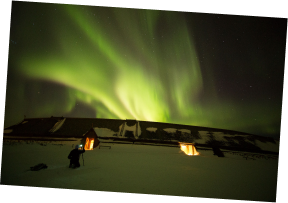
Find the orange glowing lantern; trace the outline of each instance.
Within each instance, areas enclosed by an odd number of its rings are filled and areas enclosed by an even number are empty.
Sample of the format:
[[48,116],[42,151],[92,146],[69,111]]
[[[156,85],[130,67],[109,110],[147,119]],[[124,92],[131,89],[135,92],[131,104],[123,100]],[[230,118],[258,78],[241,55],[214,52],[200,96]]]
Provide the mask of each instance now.
[[195,146],[191,144],[180,144],[180,147],[182,151],[186,154],[190,156],[195,155],[199,155],[199,152],[197,152]]
[[90,140],[87,136],[86,140],[85,144],[86,142],[84,149],[87,150],[93,150],[94,140],[94,138],[90,138]]

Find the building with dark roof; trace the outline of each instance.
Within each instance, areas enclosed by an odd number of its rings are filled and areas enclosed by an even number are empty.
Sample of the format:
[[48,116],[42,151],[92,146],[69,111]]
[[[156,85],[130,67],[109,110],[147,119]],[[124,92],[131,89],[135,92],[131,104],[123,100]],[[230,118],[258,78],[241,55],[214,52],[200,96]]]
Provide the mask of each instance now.
[[179,143],[189,143],[194,145],[197,147],[204,147],[212,149],[216,147],[223,150],[243,151],[261,153],[268,153],[279,154],[279,141],[272,138],[254,135],[246,133],[229,130],[210,128],[206,127],[182,125],[165,123],[133,120],[108,119],[92,118],[75,118],[53,117],[47,118],[24,118],[24,120],[17,124],[4,129],[4,139],[69,139],[81,138],[92,128],[96,131],[98,138],[120,142],[143,143],[163,144],[173,146],[179,146]]

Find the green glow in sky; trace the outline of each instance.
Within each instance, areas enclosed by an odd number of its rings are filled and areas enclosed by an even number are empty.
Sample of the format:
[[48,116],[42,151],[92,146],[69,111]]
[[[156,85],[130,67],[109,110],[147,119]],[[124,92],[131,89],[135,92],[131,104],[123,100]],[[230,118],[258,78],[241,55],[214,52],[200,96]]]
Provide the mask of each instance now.
[[[157,35],[157,11],[141,11],[140,16],[147,20],[139,21],[129,13],[124,14],[115,9],[114,16],[106,16],[117,20],[110,24],[105,23],[101,24],[95,23],[94,15],[88,15],[80,8],[67,6],[66,12],[72,23],[72,30],[76,28],[85,41],[85,46],[79,46],[70,34],[71,30],[64,30],[60,26],[53,28],[59,32],[58,38],[60,55],[39,56],[31,61],[31,57],[21,60],[23,73],[30,77],[47,80],[59,83],[69,87],[69,91],[74,92],[76,99],[86,103],[97,110],[97,117],[110,117],[124,119],[133,119],[166,122],[173,122],[183,117],[188,118],[198,117],[198,113],[193,109],[199,106],[196,102],[197,96],[202,87],[201,71],[193,43],[182,19],[178,19],[180,23],[164,33],[165,39],[161,39],[161,44],[154,42],[156,37],[163,37]],[[126,23],[134,30],[122,33],[122,19],[126,19]],[[101,110],[97,109],[100,102]],[[178,112],[183,112],[180,116]]]
[[[220,128],[252,132],[253,128],[257,127],[258,132],[268,132],[272,134],[279,131],[279,125],[274,125],[279,119],[279,105],[271,106],[272,102],[267,101],[262,98],[250,99],[248,94],[243,96],[244,100],[236,96],[240,88],[228,93],[229,88],[248,77],[244,74],[238,74],[242,63],[236,68],[231,66],[230,59],[221,58],[221,65],[214,56],[217,52],[210,54],[217,43],[211,43],[208,38],[201,41],[195,39],[195,33],[201,33],[201,29],[194,28],[191,24],[194,18],[186,20],[188,15],[176,12],[81,6],[44,4],[37,4],[30,3],[31,11],[26,16],[24,21],[20,14],[24,5],[18,7],[12,16],[11,39],[21,41],[16,45],[10,46],[8,81],[7,87],[14,90],[8,92],[6,109],[12,109],[32,117],[68,115],[81,105],[85,107],[85,111],[78,110],[80,116],[85,117],[90,108],[95,112],[93,116],[99,118],[132,119]],[[252,68],[247,66],[250,76],[261,75],[262,79],[267,76],[260,66],[258,58],[253,57]],[[238,72],[229,75],[223,80],[218,79],[228,73],[219,74],[223,65]],[[235,84],[221,86],[226,88],[226,93],[221,95],[219,82],[235,82]],[[201,49],[205,44],[208,48],[204,55]],[[209,33],[209,37],[217,39],[216,33]],[[21,108],[16,104],[17,100],[23,104]],[[195,21],[203,19],[195,16]],[[209,53],[210,59],[205,58]],[[254,52],[249,50],[249,54]]]

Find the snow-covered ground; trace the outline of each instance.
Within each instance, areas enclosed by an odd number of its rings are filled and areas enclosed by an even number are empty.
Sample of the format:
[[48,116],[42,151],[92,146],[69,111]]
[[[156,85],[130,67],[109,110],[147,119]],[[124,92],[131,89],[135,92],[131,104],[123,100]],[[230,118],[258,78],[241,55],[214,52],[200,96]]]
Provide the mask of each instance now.
[[[78,141],[62,142],[42,142],[34,143],[18,142],[14,144],[3,142],[2,164],[1,175],[1,184],[25,186],[76,189],[99,191],[151,194],[228,199],[267,201],[275,201],[276,197],[277,171],[278,163],[278,159],[267,159],[259,158],[247,160],[238,154],[226,153],[224,158],[214,156],[211,150],[199,150],[200,156],[188,156],[181,151],[180,148],[172,147],[128,144],[101,143],[100,146],[111,146],[111,149],[105,147],[97,148],[92,151],[87,151],[84,155],[84,167],[82,158],[80,159],[81,167],[74,170],[68,168],[69,162],[67,157],[73,146],[79,143]],[[47,163],[48,169],[37,171],[29,171],[30,167],[40,163]]]

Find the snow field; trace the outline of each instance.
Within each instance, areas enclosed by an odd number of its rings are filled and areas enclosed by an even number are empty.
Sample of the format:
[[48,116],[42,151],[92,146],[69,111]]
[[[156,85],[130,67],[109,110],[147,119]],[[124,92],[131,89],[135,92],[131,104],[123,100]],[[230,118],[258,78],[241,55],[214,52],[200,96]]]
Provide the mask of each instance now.
[[[44,143],[43,146],[38,143],[28,144],[25,143],[10,145],[4,142],[3,149],[1,180],[1,184],[43,187],[75,189],[150,194],[181,196],[233,199],[263,201],[275,201],[276,195],[277,173],[277,160],[268,160],[262,159],[250,160],[246,160],[238,155],[225,153],[226,158],[221,158],[214,156],[212,151],[198,150],[201,156],[188,156],[181,152],[180,148],[172,147],[139,145],[127,144],[100,143],[101,146],[111,146],[111,149],[105,147],[97,148],[92,151],[86,151],[84,155],[84,167],[82,158],[80,158],[81,167],[74,170],[68,168],[69,162],[67,157],[69,153],[79,141]],[[30,167],[40,163],[47,163],[48,169],[37,171],[27,171]]]

